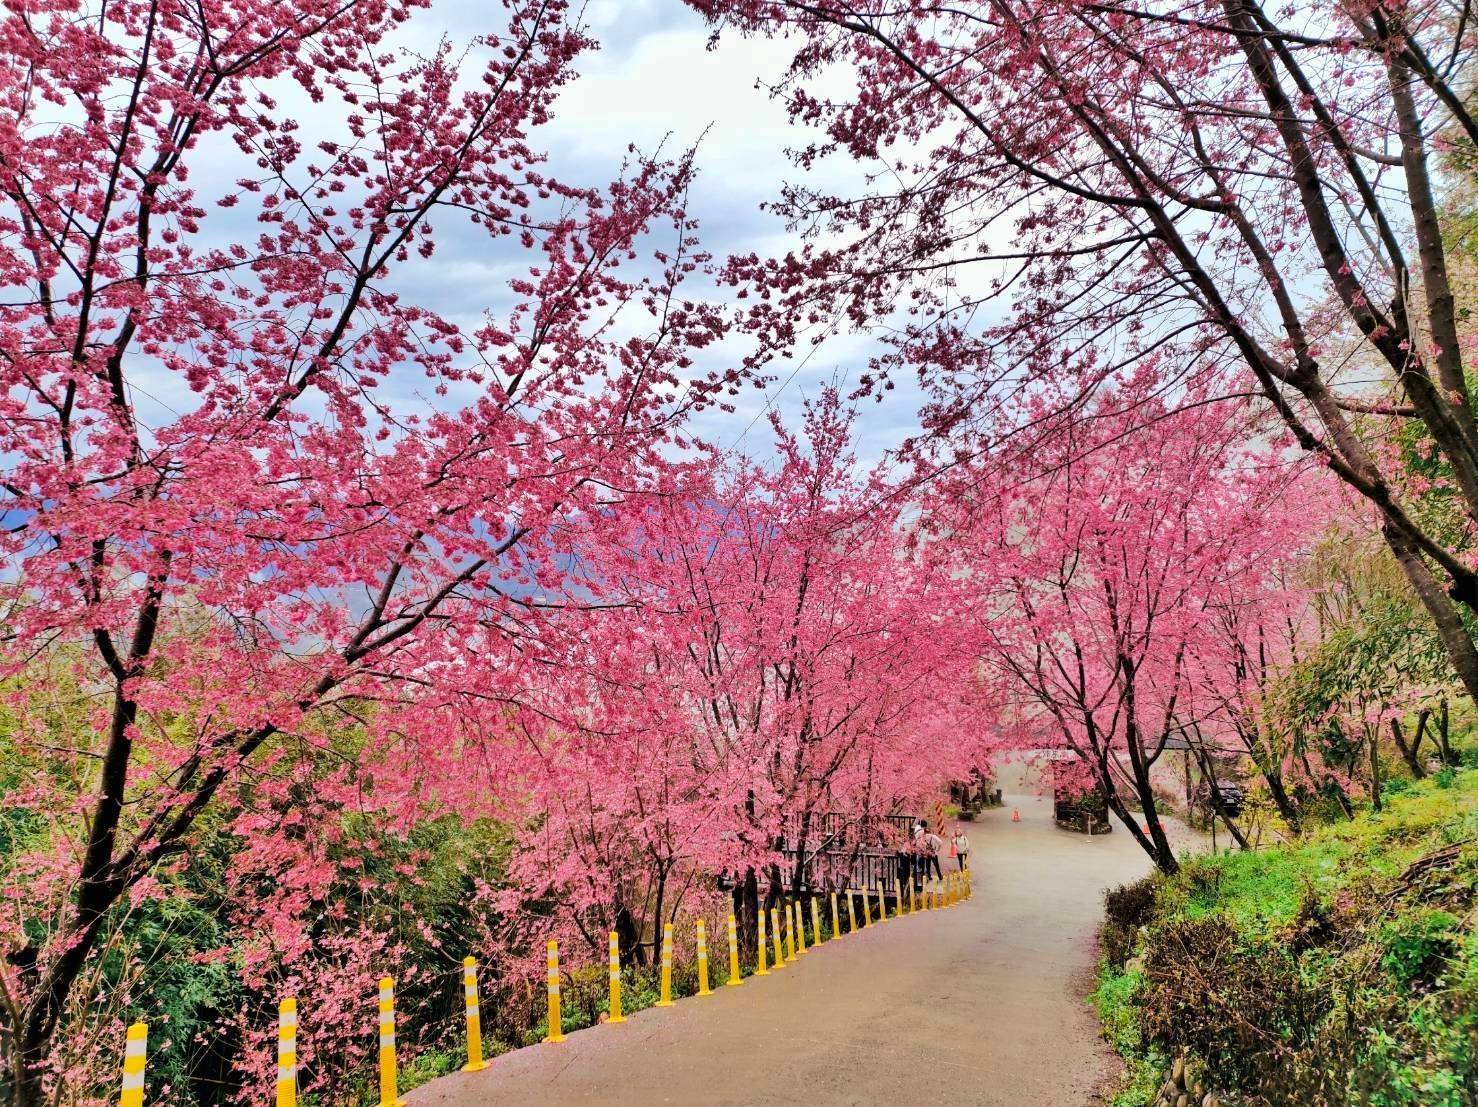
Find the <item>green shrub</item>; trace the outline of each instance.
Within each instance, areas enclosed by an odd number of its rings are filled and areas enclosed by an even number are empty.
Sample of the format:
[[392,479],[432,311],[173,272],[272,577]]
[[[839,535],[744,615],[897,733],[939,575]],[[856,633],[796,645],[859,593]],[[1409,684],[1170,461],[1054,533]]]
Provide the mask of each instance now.
[[1138,930],[1150,920],[1154,911],[1157,882],[1155,874],[1111,889],[1104,894],[1105,921],[1100,931],[1100,946],[1103,957],[1113,968],[1122,968],[1132,952]]
[[1431,984],[1442,967],[1456,951],[1458,918],[1445,911],[1435,910],[1411,915],[1384,928],[1382,936],[1385,949],[1381,964],[1404,984],[1422,983]]
[[[1448,783],[1433,778],[1394,792],[1387,811],[1312,829],[1305,838],[1264,850],[1191,859],[1177,876],[1158,880],[1146,916],[1142,900],[1120,895],[1106,903],[1105,956],[1095,1000],[1106,1037],[1128,1061],[1128,1082],[1115,1107],[1151,1100],[1166,1058],[1184,1049],[1206,1082],[1226,1102],[1276,1107],[1472,1107],[1478,1096],[1478,774],[1457,770]],[[1125,974],[1107,946],[1129,918],[1144,929],[1142,974]]]

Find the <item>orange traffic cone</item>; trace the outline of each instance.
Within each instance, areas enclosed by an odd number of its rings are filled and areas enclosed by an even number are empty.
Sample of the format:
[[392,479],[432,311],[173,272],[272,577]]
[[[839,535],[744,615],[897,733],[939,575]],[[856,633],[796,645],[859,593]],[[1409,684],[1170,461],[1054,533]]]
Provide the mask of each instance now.
[[1019,810],[1019,808],[1013,808],[1012,821],[1015,822],[1020,822],[1021,820]]

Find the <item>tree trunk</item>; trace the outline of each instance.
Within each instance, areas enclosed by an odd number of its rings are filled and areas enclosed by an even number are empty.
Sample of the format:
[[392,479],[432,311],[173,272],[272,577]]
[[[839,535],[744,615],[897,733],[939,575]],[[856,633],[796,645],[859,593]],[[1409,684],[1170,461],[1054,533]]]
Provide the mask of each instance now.
[[746,869],[743,878],[735,884],[732,897],[739,945],[745,960],[752,959],[757,943],[757,919],[759,908],[758,883],[756,870],[751,866]]
[[1393,716],[1390,720],[1390,727],[1394,741],[1402,757],[1415,779],[1422,779],[1426,774],[1420,762],[1419,750],[1424,734],[1429,712],[1425,709],[1420,712],[1416,731],[1412,742],[1408,745],[1399,719]]
[[1380,792],[1381,783],[1379,753],[1379,731],[1377,727],[1371,725],[1368,729],[1368,739],[1371,782],[1371,796],[1373,808],[1376,812],[1382,811],[1382,802]]
[[1444,698],[1440,702],[1439,723],[1435,736],[1439,752],[1439,757],[1443,764],[1449,766],[1457,764],[1457,759],[1449,743],[1449,720],[1448,701]]
[[1408,539],[1389,522],[1382,527],[1382,533],[1418,598],[1431,617],[1453,666],[1469,697],[1478,703],[1478,649],[1459,616],[1457,605],[1435,578]]
[[[1093,765],[1094,773],[1106,804],[1118,816],[1131,835],[1161,871],[1171,876],[1178,871],[1179,865],[1160,827],[1152,793],[1147,801],[1136,780],[1136,788],[1149,832],[1147,837],[1120,794],[1109,770],[1106,754]],[[1137,764],[1140,759],[1131,754],[1131,761]],[[1136,779],[1140,774],[1136,768]]]
[[1301,817],[1296,804],[1288,793],[1280,768],[1276,767],[1269,769],[1262,769],[1262,774],[1279,813],[1295,835],[1301,834]]

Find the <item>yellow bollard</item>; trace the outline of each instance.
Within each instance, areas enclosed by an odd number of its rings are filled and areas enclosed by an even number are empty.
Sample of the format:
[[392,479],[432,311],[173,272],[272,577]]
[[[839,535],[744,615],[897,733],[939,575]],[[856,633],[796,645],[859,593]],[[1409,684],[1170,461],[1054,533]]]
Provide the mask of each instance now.
[[766,911],[760,907],[757,911],[757,934],[758,938],[757,947],[756,976],[769,975],[766,965],[767,944],[766,923]]
[[468,1052],[468,1061],[461,1071],[468,1072],[477,1072],[487,1067],[483,1057],[480,1024],[479,996],[475,959],[468,957],[463,961],[463,985],[466,1014]]
[[396,1054],[396,1032],[393,982],[392,977],[380,978],[378,1003],[379,1015],[379,1061],[380,1107],[400,1107],[405,1102],[398,1096]]
[[779,912],[777,908],[770,908],[774,959],[774,968],[778,970],[786,967],[782,930],[780,922]]
[[818,901],[814,895],[811,899],[811,917],[813,932],[813,945],[819,944],[821,940],[821,926]]
[[729,914],[727,921],[727,931],[729,954],[729,970],[726,986],[738,986],[742,984],[742,975],[739,961],[736,922],[734,914]]
[[697,954],[699,987],[698,996],[704,996],[712,994],[709,987],[708,974],[708,960],[704,919],[699,919],[696,923],[696,948]]
[[297,1107],[297,1087],[296,1044],[298,1020],[296,998],[287,998],[280,1001],[277,1058],[276,1107]]
[[863,909],[863,926],[868,927],[871,923],[871,918],[870,889],[865,884],[862,890]]
[[122,1074],[120,1107],[142,1107],[144,1100],[145,1069],[147,1046],[147,1028],[144,1022],[136,1022],[127,1028]]
[[804,905],[800,902],[795,902],[794,907],[796,940],[798,953],[804,954],[807,950],[805,935],[805,916]]
[[853,891],[849,888],[847,892],[847,908],[849,920],[849,924],[848,933],[856,932],[857,928]]
[[545,1042],[556,1043],[563,1041],[558,951],[557,941],[549,940],[547,946],[547,984],[548,1006],[548,1024]]
[[793,902],[786,902],[785,933],[786,959],[787,963],[794,962],[797,958],[795,935],[795,914]]
[[904,913],[904,902],[903,887],[901,883],[897,883],[895,893],[895,903],[894,918],[901,918]]
[[834,891],[830,893],[830,902],[832,931],[831,940],[837,940],[841,935],[839,917],[837,893]]
[[672,1006],[671,985],[673,961],[672,936],[672,924],[667,922],[664,926],[661,960],[661,993],[660,998],[656,1006],[661,1007]]
[[623,1023],[627,1021],[622,1012],[620,954],[618,932],[610,931],[608,940],[609,988],[610,997],[608,1023]]
[[918,909],[917,886],[910,881],[909,890],[910,914],[917,913]]

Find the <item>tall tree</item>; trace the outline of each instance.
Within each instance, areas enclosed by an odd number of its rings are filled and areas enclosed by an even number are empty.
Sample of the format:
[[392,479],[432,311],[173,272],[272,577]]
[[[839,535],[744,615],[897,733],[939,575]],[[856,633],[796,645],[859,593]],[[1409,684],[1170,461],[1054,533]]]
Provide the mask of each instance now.
[[[439,710],[410,710],[419,695],[441,704],[519,694],[514,663],[546,630],[539,612],[561,599],[566,565],[588,519],[650,483],[684,409],[708,402],[710,384],[684,381],[688,350],[716,336],[715,320],[676,291],[698,263],[684,203],[690,167],[638,159],[608,188],[575,188],[550,177],[528,134],[545,120],[588,39],[559,0],[506,3],[506,30],[420,57],[387,41],[423,5],[382,0],[125,0],[100,6],[64,1],[7,5],[0,29],[0,447],[4,455],[4,672],[59,643],[85,645],[78,685],[100,691],[102,707],[67,744],[74,770],[40,779],[26,802],[59,820],[49,863],[31,872],[42,905],[57,891],[62,910],[6,921],[0,1016],[15,1103],[43,1102],[57,1024],[113,907],[188,842],[193,826],[219,798],[229,811],[254,802],[249,778],[279,754],[322,741],[315,716],[382,698],[400,708],[367,717],[371,745],[419,748],[401,771],[420,774],[460,760]],[[485,237],[522,273],[482,324],[468,327],[415,300],[403,278],[434,254],[433,219]],[[278,101],[308,100],[322,141],[312,144]],[[664,231],[647,265],[629,275],[647,231]],[[279,827],[312,792],[288,789]],[[425,802],[410,779],[385,801]],[[418,386],[433,395],[398,403]]]
[[[1248,424],[1235,404],[1202,404],[1168,411],[1163,400],[1106,394],[1088,407],[1085,420],[1042,444],[1041,473],[1018,478],[991,464],[959,467],[939,482],[932,503],[934,523],[949,534],[940,556],[957,558],[979,593],[976,618],[981,666],[1020,742],[1073,751],[1085,776],[1161,870],[1174,871],[1178,863],[1160,820],[1152,773],[1172,737],[1228,723],[1225,705],[1201,692],[1209,664],[1224,681],[1226,641],[1216,633],[1216,621],[1260,600],[1281,560],[1296,551],[1302,533],[1291,468],[1245,450]],[[1147,412],[1157,410],[1157,441],[1133,431]],[[1136,807],[1144,813],[1144,825],[1130,811]]]
[[[914,811],[977,760],[981,731],[971,726],[973,674],[958,583],[948,567],[919,557],[903,525],[906,501],[880,480],[856,476],[850,415],[833,391],[808,407],[804,427],[793,433],[775,423],[777,446],[773,468],[738,460],[687,469],[669,496],[650,500],[644,511],[613,516],[600,563],[590,566],[589,588],[618,609],[589,628],[587,680],[576,697],[567,678],[552,695],[570,706],[559,734],[541,739],[547,749],[529,800],[532,810],[549,814],[529,835],[531,874],[547,874],[588,934],[601,935],[629,911],[651,941],[684,901],[702,897],[720,875],[772,896],[781,895],[780,867],[830,845],[822,828],[829,813],[862,823],[901,810]],[[790,877],[797,888],[812,875],[799,863]]]
[[[1478,131],[1462,82],[1474,44],[1470,4],[1411,0],[1388,4],[1306,2],[1273,10],[1255,0],[1204,0],[1155,6],[1115,0],[858,3],[853,0],[690,0],[717,24],[804,40],[779,90],[796,119],[823,129],[825,137],[801,149],[803,167],[837,151],[881,166],[867,194],[838,196],[799,187],[786,190],[781,209],[815,240],[785,259],[734,258],[731,278],[764,290],[746,319],[772,349],[789,349],[811,323],[843,317],[884,326],[894,349],[877,364],[880,376],[915,367],[934,392],[929,427],[966,453],[978,451],[1002,396],[1049,380],[1070,382],[1069,405],[1117,375],[1152,372],[1168,383],[1231,363],[1278,415],[1291,435],[1362,497],[1434,625],[1469,695],[1478,694],[1478,650],[1463,615],[1478,610],[1478,574],[1466,552],[1478,511],[1478,438],[1434,160],[1442,131],[1471,144]],[[1413,424],[1441,462],[1462,522],[1457,542],[1414,509],[1402,466],[1361,427],[1373,419]],[[1370,364],[1391,384],[1377,395],[1347,368]],[[850,91],[822,78],[839,62],[856,71]],[[1012,301],[1006,319],[987,305],[997,297]]]

